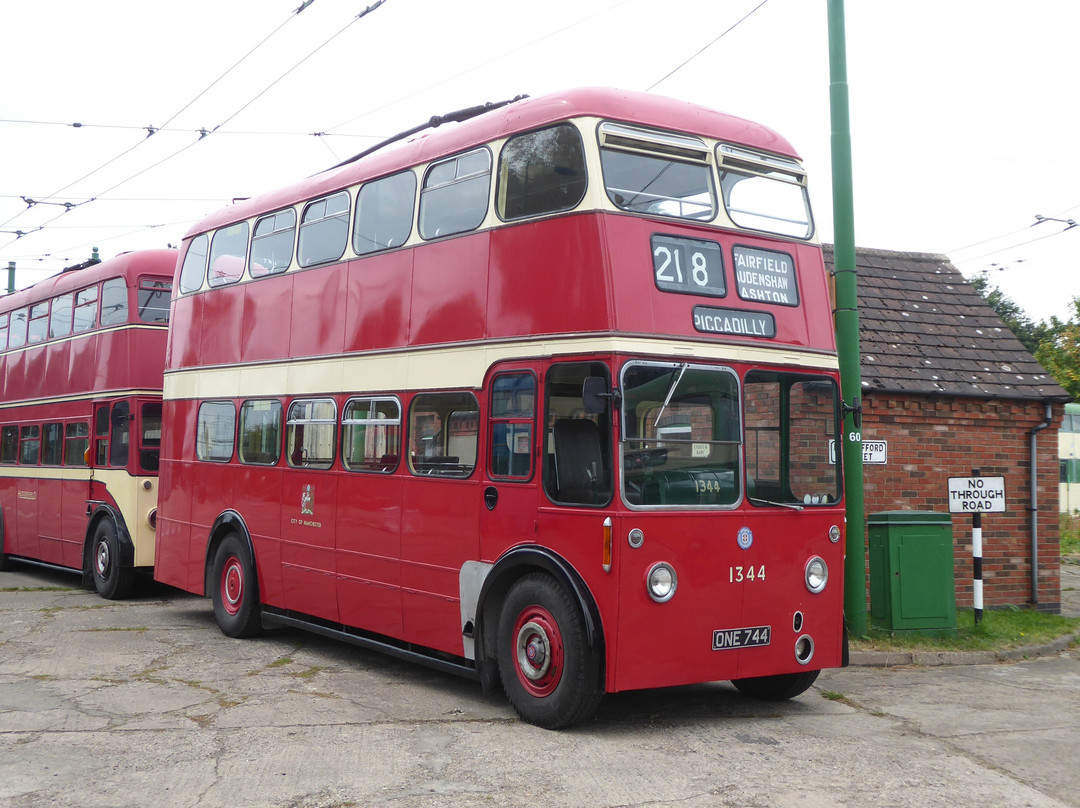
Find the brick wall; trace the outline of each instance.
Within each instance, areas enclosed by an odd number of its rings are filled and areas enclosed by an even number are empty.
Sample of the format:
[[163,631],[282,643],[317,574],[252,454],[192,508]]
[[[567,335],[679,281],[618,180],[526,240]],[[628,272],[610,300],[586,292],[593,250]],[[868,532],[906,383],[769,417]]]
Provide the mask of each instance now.
[[[1005,477],[1007,513],[982,515],[984,608],[1031,604],[1031,552],[1030,429],[1043,421],[1046,405],[1036,402],[907,396],[871,393],[864,398],[863,440],[887,440],[887,464],[864,464],[865,513],[870,514],[887,511],[925,510],[948,513],[947,478],[968,476],[977,467],[983,476]],[[1057,430],[1063,414],[1063,405],[1054,405],[1052,426],[1038,434],[1038,609],[1058,613],[1060,605]],[[952,514],[957,606],[972,606],[971,517],[966,515]]]

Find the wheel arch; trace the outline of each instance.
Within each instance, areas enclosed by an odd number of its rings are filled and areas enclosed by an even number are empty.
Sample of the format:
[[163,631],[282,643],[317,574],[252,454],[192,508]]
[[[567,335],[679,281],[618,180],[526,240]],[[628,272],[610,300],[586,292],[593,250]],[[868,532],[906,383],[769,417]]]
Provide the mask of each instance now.
[[105,520],[110,520],[116,531],[120,553],[119,565],[123,568],[134,568],[135,547],[122,515],[118,509],[107,503],[97,503],[88,514],[86,531],[84,537],[82,572],[82,583],[87,586],[94,583],[92,567],[95,535],[99,525]]
[[566,589],[577,603],[584,620],[589,648],[595,653],[599,662],[598,671],[601,688],[604,681],[606,662],[604,652],[605,645],[602,622],[597,604],[585,582],[568,561],[551,550],[536,546],[522,546],[510,550],[495,563],[485,578],[478,597],[475,619],[476,662],[478,666],[495,663],[500,609],[512,585],[521,578],[533,572],[545,572]]
[[258,578],[258,565],[250,532],[243,517],[237,511],[229,509],[221,513],[214,522],[209,531],[207,545],[204,558],[203,595],[209,595],[211,591],[210,577],[212,572],[213,562],[219,546],[226,536],[232,533],[236,533],[245,545],[255,573],[256,585]]

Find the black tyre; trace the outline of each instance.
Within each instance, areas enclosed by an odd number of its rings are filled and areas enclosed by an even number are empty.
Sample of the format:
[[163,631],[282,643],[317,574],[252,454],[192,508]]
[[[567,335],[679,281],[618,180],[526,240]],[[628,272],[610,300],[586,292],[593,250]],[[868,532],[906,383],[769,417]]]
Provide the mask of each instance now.
[[522,578],[512,586],[503,605],[499,620],[497,659],[501,681],[510,703],[524,721],[549,729],[560,729],[585,721],[596,711],[602,697],[598,676],[599,664],[595,654],[589,646],[584,620],[576,601],[548,575],[535,573]]
[[235,638],[246,638],[256,636],[262,633],[261,609],[254,563],[245,544],[236,533],[231,533],[223,539],[214,556],[210,581],[215,616],[222,632],[227,636]]
[[741,692],[752,697],[769,701],[779,701],[791,699],[805,692],[818,678],[820,670],[813,670],[794,673],[732,680],[732,684]]
[[93,536],[90,559],[91,572],[96,590],[101,597],[107,599],[122,599],[131,593],[135,579],[134,569],[122,566],[120,544],[115,524],[108,517],[98,523]]

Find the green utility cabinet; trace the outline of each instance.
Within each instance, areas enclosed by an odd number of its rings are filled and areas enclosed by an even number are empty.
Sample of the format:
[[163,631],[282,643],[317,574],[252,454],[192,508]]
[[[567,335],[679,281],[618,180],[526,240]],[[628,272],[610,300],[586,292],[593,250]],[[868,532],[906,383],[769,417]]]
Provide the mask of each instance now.
[[897,511],[872,514],[868,518],[871,615],[871,625],[884,630],[957,635],[957,625],[951,514],[925,511]]

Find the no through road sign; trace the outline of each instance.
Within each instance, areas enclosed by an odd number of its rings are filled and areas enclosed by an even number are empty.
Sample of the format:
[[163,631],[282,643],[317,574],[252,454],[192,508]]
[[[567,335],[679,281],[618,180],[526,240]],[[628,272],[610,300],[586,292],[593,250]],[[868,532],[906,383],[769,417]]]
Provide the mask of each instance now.
[[1000,476],[977,476],[973,477],[948,477],[949,513],[985,513],[1006,512],[1005,479]]

